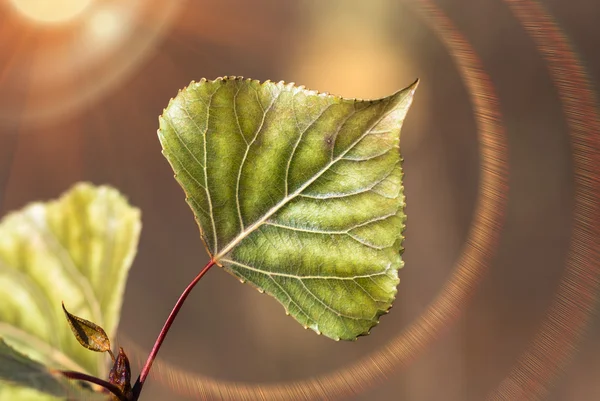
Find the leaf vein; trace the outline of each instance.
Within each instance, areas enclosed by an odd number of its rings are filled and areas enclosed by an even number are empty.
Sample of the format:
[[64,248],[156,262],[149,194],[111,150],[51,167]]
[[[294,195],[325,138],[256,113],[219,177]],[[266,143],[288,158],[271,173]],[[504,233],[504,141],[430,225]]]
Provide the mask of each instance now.
[[[243,218],[241,211],[239,196],[240,184],[242,172],[249,153],[251,147],[256,141],[258,137],[262,131],[267,115],[280,96],[281,92],[274,96],[272,101],[269,105],[266,110],[264,108],[262,113],[263,117],[260,124],[255,133],[251,141],[247,146],[239,168],[236,183],[236,204],[241,230],[243,231],[245,230],[245,226]],[[262,110],[262,106],[259,99],[259,103]]]
[[214,253],[218,253],[218,239],[214,217],[211,197],[209,187],[208,189],[207,158],[207,135],[209,127],[210,115],[210,110],[213,98],[219,88],[217,87],[209,97],[206,109],[206,127],[204,131],[201,130],[196,120],[192,118],[187,103],[187,97],[183,96],[183,105],[182,109],[186,114],[188,118],[195,126],[198,131],[202,133],[203,142],[204,164],[202,164],[191,150],[187,144],[182,138],[180,134],[173,124],[171,124],[177,137],[188,153],[194,159],[196,163],[204,172],[205,186],[200,186],[204,188],[207,195],[207,199],[209,204],[209,213],[213,227]]
[[289,177],[289,173],[291,165],[297,149],[305,134],[334,104],[333,102],[329,104],[320,112],[318,116],[311,121],[303,130],[300,130],[294,105],[295,99],[295,94],[292,98],[292,103],[293,113],[295,121],[299,134],[299,136],[295,144],[289,157],[287,162],[285,182],[285,196],[288,196]]
[[233,264],[245,269],[258,273],[273,276],[285,277],[302,280],[306,279],[325,280],[350,280],[350,281],[362,278],[375,277],[385,275],[388,273],[384,272],[380,272],[369,274],[349,276],[331,276],[297,275],[285,273],[262,270],[239,262],[228,259],[221,259],[221,262]]

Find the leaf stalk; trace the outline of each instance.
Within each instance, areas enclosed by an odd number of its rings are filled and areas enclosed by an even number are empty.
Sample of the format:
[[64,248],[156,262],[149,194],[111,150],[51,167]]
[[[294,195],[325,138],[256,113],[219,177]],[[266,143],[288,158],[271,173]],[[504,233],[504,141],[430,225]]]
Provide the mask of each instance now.
[[147,359],[133,388],[133,400],[137,401],[155,359],[169,330],[187,297],[198,282],[216,262],[212,258],[202,269],[199,273],[185,289],[180,296],[164,324]]
[[83,381],[89,382],[100,386],[109,391],[117,397],[121,401],[128,401],[123,394],[119,388],[115,385],[102,379],[84,373],[72,371],[57,371],[62,375],[70,379],[78,380]]

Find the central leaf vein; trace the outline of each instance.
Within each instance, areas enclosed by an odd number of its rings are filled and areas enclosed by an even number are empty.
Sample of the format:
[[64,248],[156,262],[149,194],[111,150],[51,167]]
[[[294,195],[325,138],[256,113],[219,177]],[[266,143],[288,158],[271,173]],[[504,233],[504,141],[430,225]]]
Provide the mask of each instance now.
[[[285,197],[278,203],[265,213],[265,215],[249,226],[238,235],[218,253],[214,256],[214,260],[218,261],[229,252],[251,233],[260,226],[285,205],[301,193],[340,160],[362,140],[365,136],[369,134],[370,130],[376,126],[393,111],[393,108],[384,113],[370,127],[353,142],[348,146],[349,147],[333,160],[328,163],[304,184],[291,194]],[[390,100],[387,100],[386,108],[390,105]]]
[[386,271],[369,274],[349,276],[335,276],[313,275],[297,275],[293,274],[269,271],[264,270],[253,267],[233,260],[227,259],[221,259],[221,262],[230,263],[238,266],[247,270],[271,276],[285,277],[302,280],[328,280],[351,281],[358,279],[365,278],[381,276],[388,274]]

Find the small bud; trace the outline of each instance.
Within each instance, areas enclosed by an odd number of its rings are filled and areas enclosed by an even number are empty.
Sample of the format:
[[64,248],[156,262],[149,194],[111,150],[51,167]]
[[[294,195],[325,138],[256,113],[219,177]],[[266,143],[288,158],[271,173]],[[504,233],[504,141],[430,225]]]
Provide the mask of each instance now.
[[130,364],[128,359],[123,349],[120,346],[119,352],[109,374],[109,382],[121,389],[124,399],[129,400],[133,398],[133,395],[131,385],[131,375]]

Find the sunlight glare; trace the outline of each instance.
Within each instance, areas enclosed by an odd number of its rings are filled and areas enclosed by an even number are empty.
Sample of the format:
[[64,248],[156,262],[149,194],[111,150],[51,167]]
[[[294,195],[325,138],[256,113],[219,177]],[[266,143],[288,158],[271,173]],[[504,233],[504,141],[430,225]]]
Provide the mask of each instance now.
[[94,0],[10,0],[16,10],[26,17],[38,23],[55,24],[69,22],[82,14],[85,10]]

